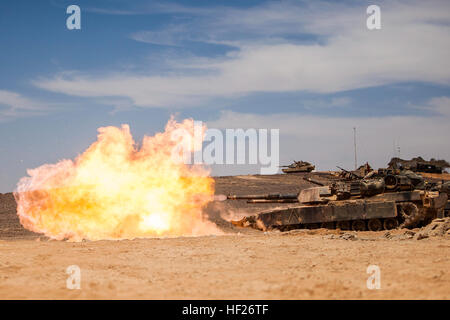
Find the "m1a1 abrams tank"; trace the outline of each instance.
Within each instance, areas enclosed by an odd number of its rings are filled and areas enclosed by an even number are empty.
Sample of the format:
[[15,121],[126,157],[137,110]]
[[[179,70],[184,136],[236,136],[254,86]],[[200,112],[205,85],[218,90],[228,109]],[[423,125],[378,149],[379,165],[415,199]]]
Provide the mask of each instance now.
[[391,159],[387,166],[390,168],[394,168],[405,169],[417,172],[434,173],[441,174],[445,169],[450,167],[450,164],[445,160],[437,160],[432,158],[428,161],[419,156],[410,160],[406,160],[395,157]]
[[287,166],[280,166],[284,169],[281,170],[285,173],[291,173],[306,172],[310,172],[315,169],[315,166],[305,161],[294,161],[293,163]]
[[377,231],[384,229],[393,229],[399,227],[414,227],[426,224],[436,217],[443,217],[448,198],[447,192],[414,189],[414,186],[409,186],[409,190],[405,191],[405,180],[403,176],[394,178],[390,177],[387,182],[391,184],[388,189],[384,178],[349,182],[339,181],[329,185],[323,185],[319,182],[306,178],[309,181],[321,186],[305,189],[297,194],[278,194],[230,196],[226,197],[231,200],[246,199],[248,203],[298,203],[298,205],[285,208],[268,210],[232,223],[237,226],[248,226],[263,230],[275,228],[285,230],[300,228],[316,228],[321,227],[360,231],[366,230]]

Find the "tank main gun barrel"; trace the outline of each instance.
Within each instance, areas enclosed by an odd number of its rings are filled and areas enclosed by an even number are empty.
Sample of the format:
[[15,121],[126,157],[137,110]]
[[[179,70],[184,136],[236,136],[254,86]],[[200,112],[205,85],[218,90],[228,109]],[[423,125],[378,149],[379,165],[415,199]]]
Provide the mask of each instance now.
[[298,199],[251,199],[247,200],[247,203],[255,204],[256,203],[297,203],[299,202]]
[[232,200],[288,200],[297,199],[298,194],[259,194],[257,195],[229,195],[228,194],[227,199]]
[[325,186],[326,184],[323,183],[308,177],[304,177],[303,179],[314,184],[321,186]]

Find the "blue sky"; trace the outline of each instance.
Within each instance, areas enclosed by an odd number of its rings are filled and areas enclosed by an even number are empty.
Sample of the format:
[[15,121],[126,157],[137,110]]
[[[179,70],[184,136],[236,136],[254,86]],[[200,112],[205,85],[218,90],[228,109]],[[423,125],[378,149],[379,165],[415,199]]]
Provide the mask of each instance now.
[[[0,2],[0,192],[11,192],[27,169],[66,158],[74,158],[95,140],[98,126],[129,124],[136,140],[162,130],[171,114],[176,114],[178,119],[189,117],[206,122],[209,128],[280,128],[280,160],[304,159],[315,163],[319,169],[333,169],[335,165],[353,167],[353,127],[358,127],[358,154],[360,162],[368,161],[375,167],[383,167],[393,154],[393,144],[401,146],[401,156],[406,158],[418,155],[450,159],[449,130],[450,106],[450,3],[445,1],[175,1],[16,1]],[[381,9],[382,30],[366,30],[366,9],[369,4],[378,4]],[[81,30],[67,30],[66,7],[76,3],[81,9]],[[212,166],[214,175],[256,173],[258,166]]]

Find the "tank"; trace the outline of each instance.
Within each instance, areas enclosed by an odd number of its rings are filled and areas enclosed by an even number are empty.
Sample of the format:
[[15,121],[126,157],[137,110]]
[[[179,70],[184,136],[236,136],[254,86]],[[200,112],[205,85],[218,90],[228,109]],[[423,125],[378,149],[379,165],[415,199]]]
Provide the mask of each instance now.
[[450,181],[445,182],[441,183],[441,185],[436,186],[436,189],[441,192],[447,194],[449,199],[447,202],[447,204],[444,209],[444,213],[446,216],[450,216]]
[[314,170],[315,168],[315,166],[308,162],[304,161],[294,161],[293,163],[287,166],[280,166],[284,169],[281,170],[285,173],[291,173],[306,172],[310,172]]
[[305,179],[319,186],[302,190],[297,194],[233,195],[229,195],[226,199],[233,200],[246,199],[248,203],[299,203],[296,205],[284,208],[267,210],[250,217],[246,217],[238,221],[231,221],[234,225],[244,227],[253,227],[264,231],[274,229],[286,230],[300,228],[338,228],[342,230],[350,230],[361,231],[365,230],[376,231],[393,229],[399,227],[406,227],[411,228],[427,224],[436,217],[443,217],[446,213],[445,209],[448,204],[448,195],[445,188],[434,190],[418,189],[419,183],[410,179],[407,175],[386,174],[382,177],[378,177],[356,181],[338,181],[326,186],[310,177]]
[[395,157],[390,160],[388,164],[388,168],[398,168],[410,170],[415,172],[436,173],[440,174],[445,169],[450,167],[450,165],[447,161],[443,160],[430,159],[429,161],[425,160],[421,157],[412,158],[411,160],[406,160]]

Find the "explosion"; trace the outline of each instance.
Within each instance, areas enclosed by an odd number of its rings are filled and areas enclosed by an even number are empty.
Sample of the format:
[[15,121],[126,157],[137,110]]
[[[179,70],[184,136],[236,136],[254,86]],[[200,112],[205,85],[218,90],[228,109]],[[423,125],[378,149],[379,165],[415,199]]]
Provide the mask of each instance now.
[[[58,240],[69,239],[73,241],[111,239],[131,239],[141,237],[215,234],[220,233],[216,225],[202,217],[202,209],[213,199],[214,189],[214,182],[207,169],[200,166],[187,165],[182,161],[175,161],[173,156],[179,153],[181,140],[190,142],[184,145],[192,153],[200,144],[194,140],[194,122],[190,118],[179,123],[171,118],[167,124],[164,132],[151,136],[144,136],[141,148],[137,147],[131,135],[129,126],[98,128],[98,139],[83,153],[74,160],[63,160],[55,164],[46,164],[26,172],[30,175],[21,179],[14,194],[17,202],[17,211],[22,225],[28,229]],[[206,128],[202,127],[203,135]]]

